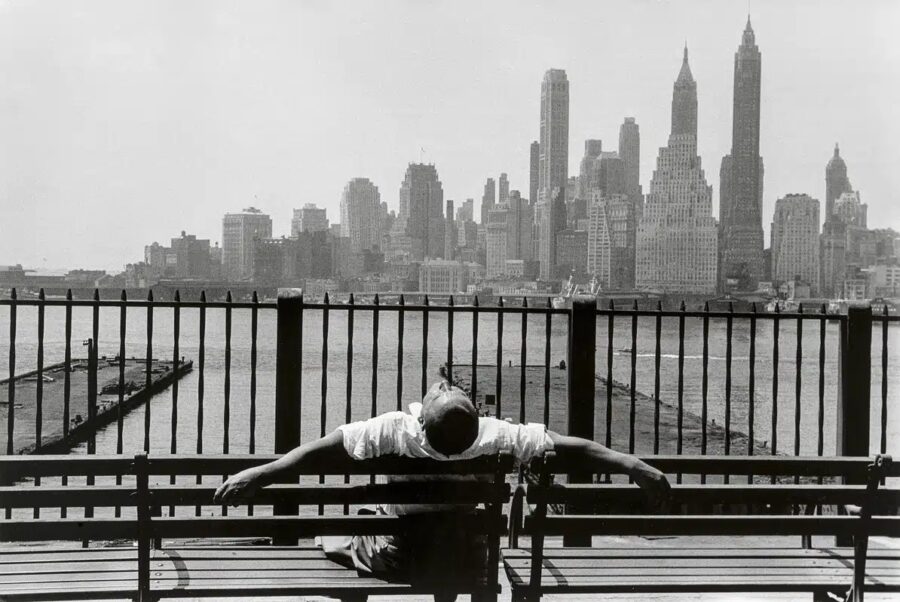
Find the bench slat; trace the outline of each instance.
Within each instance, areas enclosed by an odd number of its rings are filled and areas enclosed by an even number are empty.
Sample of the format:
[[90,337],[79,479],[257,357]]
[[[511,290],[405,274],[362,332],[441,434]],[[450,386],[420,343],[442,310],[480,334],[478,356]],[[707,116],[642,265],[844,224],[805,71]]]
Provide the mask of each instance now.
[[88,507],[135,506],[136,502],[134,486],[79,486],[62,487],[50,486],[31,487],[11,486],[0,487],[0,507],[14,508],[33,507],[58,507],[63,505],[69,508],[80,507]]
[[[459,481],[433,482],[411,482],[384,484],[336,485],[323,486],[271,485],[254,494],[253,503],[266,505],[282,502],[306,505],[397,503],[446,503],[473,504],[493,501],[499,496],[508,497],[511,488],[506,483],[472,482]],[[204,486],[190,486],[156,485],[151,488],[151,496],[154,504],[165,505],[181,505],[210,504],[216,487]]]
[[[549,516],[541,520],[541,531],[545,534],[654,535],[852,535],[864,530],[873,535],[900,536],[900,517],[877,517],[864,521],[856,517],[842,516],[785,516],[775,515],[753,516],[685,516],[679,515],[657,516],[581,515]],[[525,517],[524,534],[533,534],[536,527],[534,517]]]
[[[588,548],[576,547],[566,548],[550,547],[544,548],[544,558],[555,559],[571,557],[582,558],[628,558],[640,556],[665,558],[676,557],[687,554],[696,559],[717,558],[724,556],[753,558],[758,557],[804,557],[835,556],[853,558],[854,552],[853,548],[843,547],[817,548],[806,549],[800,548],[768,548],[756,547],[736,548],[686,547],[636,547]],[[900,558],[900,548],[874,548],[870,547],[868,557]],[[503,549],[503,558],[531,558],[530,548]]]
[[[205,537],[244,537],[277,533],[284,536],[308,537],[314,535],[365,534],[394,534],[427,528],[430,522],[427,515],[403,516],[325,516],[303,517],[288,516],[268,517],[199,517],[190,519],[163,517],[154,519],[150,527],[154,537],[178,537],[182,538]],[[494,524],[488,515],[481,513],[474,515],[464,515],[455,519],[457,527],[475,532],[486,532],[490,529],[505,530],[506,516]]]
[[72,519],[45,519],[0,521],[0,540],[13,541],[98,540],[133,539],[137,538],[137,525],[135,520],[129,518],[111,519],[89,518],[74,518]]
[[[671,498],[674,503],[703,504],[727,503],[734,504],[779,504],[814,503],[826,505],[859,504],[872,497],[864,485],[672,485]],[[565,486],[553,486],[545,491],[531,487],[528,492],[528,503],[537,503],[543,498],[550,504],[573,503],[600,503],[605,502],[625,507],[637,504],[637,510],[646,502],[646,494],[635,485],[615,484],[569,484]],[[874,499],[883,504],[900,505],[900,489],[879,489],[874,495]]]
[[[478,474],[493,475],[498,469],[505,473],[511,472],[514,462],[512,456],[503,455],[498,459],[494,456],[482,456],[471,460],[445,461],[417,458],[386,456],[363,461],[349,459],[327,463],[320,462],[314,466],[302,467],[295,473],[301,475],[337,475],[350,474],[361,475],[382,474],[462,474],[467,475]],[[215,475],[230,474],[278,459],[278,455],[229,454],[225,455],[199,455],[152,456],[147,459],[149,475],[180,475],[203,474]]]

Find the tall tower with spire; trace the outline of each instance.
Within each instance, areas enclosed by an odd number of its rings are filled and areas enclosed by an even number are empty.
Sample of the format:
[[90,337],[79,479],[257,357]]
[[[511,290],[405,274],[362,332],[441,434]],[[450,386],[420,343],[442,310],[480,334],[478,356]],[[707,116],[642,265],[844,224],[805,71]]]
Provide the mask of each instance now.
[[637,230],[635,284],[637,288],[671,293],[710,294],[715,292],[717,277],[717,232],[715,220],[712,216],[712,191],[706,180],[697,151],[697,95],[696,84],[690,70],[685,49],[684,61],[674,87],[672,110],[672,129],[667,146],[660,149],[658,158]]
[[760,130],[761,55],[755,41],[755,36],[749,17],[734,61],[733,134],[731,154],[723,157],[720,172],[720,285],[724,288],[736,288],[740,290],[754,290],[765,273],[764,238],[762,222],[763,163],[759,153]]
[[672,135],[687,134],[697,137],[697,88],[689,66],[687,45],[685,45],[682,65],[674,86],[672,106]]
[[845,161],[841,158],[838,144],[836,142],[833,156],[826,165],[826,205],[825,222],[830,221],[834,213],[834,203],[843,193],[853,191],[847,173],[847,167]]

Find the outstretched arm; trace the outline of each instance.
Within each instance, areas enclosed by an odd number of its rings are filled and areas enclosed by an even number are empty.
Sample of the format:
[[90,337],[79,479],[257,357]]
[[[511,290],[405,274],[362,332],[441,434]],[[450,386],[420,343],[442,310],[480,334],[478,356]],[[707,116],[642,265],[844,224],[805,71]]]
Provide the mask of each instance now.
[[554,450],[561,464],[572,470],[596,473],[621,473],[629,475],[649,496],[652,507],[661,507],[668,501],[670,486],[666,477],[663,473],[634,456],[614,451],[596,442],[577,437],[563,435],[548,430],[548,434],[554,445]]
[[236,505],[240,501],[248,498],[258,489],[284,478],[295,475],[304,468],[349,459],[343,444],[342,432],[336,430],[325,437],[303,444],[276,460],[266,464],[249,468],[229,477],[217,490],[214,495],[214,502]]

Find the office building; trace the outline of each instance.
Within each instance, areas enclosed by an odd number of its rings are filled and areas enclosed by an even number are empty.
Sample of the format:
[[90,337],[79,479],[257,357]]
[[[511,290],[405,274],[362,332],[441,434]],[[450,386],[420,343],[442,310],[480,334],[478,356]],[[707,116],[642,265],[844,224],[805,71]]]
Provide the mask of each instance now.
[[[539,248],[540,278],[546,280],[554,278],[556,270],[556,233],[566,227],[565,218],[566,193],[569,179],[568,172],[569,83],[564,70],[550,69],[545,73],[541,87],[538,201],[539,206],[536,218],[540,220],[539,237]],[[562,222],[558,219],[562,214]]]
[[223,269],[226,279],[233,281],[251,280],[253,276],[255,249],[255,241],[272,237],[272,222],[271,217],[255,207],[249,207],[238,213],[226,214],[223,219],[222,253],[223,261]]
[[442,185],[434,165],[410,163],[400,189],[400,220],[405,223],[405,233],[412,241],[411,258],[416,261],[420,261],[427,257],[443,257],[445,246],[444,202]]
[[777,200],[771,227],[771,239],[772,277],[778,283],[798,281],[809,285],[811,296],[816,296],[819,290],[820,266],[819,215],[819,201],[804,194],[790,194]]
[[385,209],[382,205],[378,188],[368,178],[354,178],[346,184],[342,193],[340,205],[341,218],[340,229],[340,236],[348,238],[351,252],[358,253],[367,250],[380,248],[382,214]]
[[712,294],[716,292],[717,274],[717,226],[712,214],[712,191],[706,180],[697,151],[697,88],[689,67],[687,49],[685,48],[683,63],[674,87],[672,107],[672,131],[667,146],[660,149],[650,188],[638,226],[636,245],[636,288],[671,293]]
[[307,203],[302,208],[293,210],[293,215],[291,223],[291,237],[297,237],[300,232],[310,232],[325,231],[329,229],[329,224],[326,215],[326,209],[317,207],[315,204]]

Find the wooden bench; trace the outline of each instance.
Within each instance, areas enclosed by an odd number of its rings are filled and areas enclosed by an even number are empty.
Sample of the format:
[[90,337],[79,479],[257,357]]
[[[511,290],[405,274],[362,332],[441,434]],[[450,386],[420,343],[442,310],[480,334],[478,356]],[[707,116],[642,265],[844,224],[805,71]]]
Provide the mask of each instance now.
[[[492,456],[465,462],[440,462],[394,457],[316,467],[316,474],[368,476],[360,483],[322,484],[310,475],[293,484],[275,484],[258,492],[254,516],[233,508],[228,516],[210,503],[218,482],[197,484],[197,476],[214,475],[219,482],[223,476],[272,459],[276,456],[140,456],[133,458],[20,457],[0,460],[5,477],[56,474],[128,474],[123,485],[50,487],[0,486],[0,506],[24,508],[33,507],[79,506],[124,506],[119,518],[107,507],[105,518],[14,518],[0,522],[0,541],[106,540],[123,539],[137,547],[97,549],[23,548],[0,548],[0,598],[7,600],[42,600],[131,597],[142,601],[173,597],[323,595],[363,599],[370,595],[425,594],[439,592],[471,593],[475,599],[496,599],[498,592],[499,537],[507,530],[502,508],[511,493],[504,477],[513,468],[510,456]],[[358,576],[357,572],[328,560],[319,547],[296,545],[297,539],[323,535],[427,533],[430,525],[427,516],[343,515],[345,505],[369,505],[379,503],[439,503],[484,505],[481,511],[454,516],[456,528],[484,535],[488,543],[488,568],[483,579],[463,580],[449,571],[443,580],[392,582]],[[438,480],[430,482],[375,484],[375,475],[431,475]],[[247,538],[290,540],[292,545],[248,545]],[[441,476],[480,475],[480,481],[441,481]],[[246,540],[240,545],[214,545],[204,540],[218,538]],[[269,504],[282,514],[263,513]],[[207,507],[197,516],[196,507]],[[183,539],[203,541],[184,544]]]
[[[537,469],[537,482],[518,489],[511,510],[510,548],[501,552],[514,600],[537,600],[544,594],[751,592],[811,592],[815,600],[827,600],[829,593],[847,594],[847,600],[861,601],[865,591],[900,591],[900,549],[868,549],[869,535],[900,537],[900,517],[891,516],[900,504],[900,490],[879,488],[880,479],[900,476],[900,470],[886,457],[868,458],[655,457],[644,460],[669,474],[712,475],[709,480],[724,480],[713,475],[787,475],[804,478],[810,484],[781,483],[746,484],[701,483],[672,486],[673,508],[685,510],[688,514],[639,515],[645,496],[636,486],[625,483],[559,485],[551,483],[555,462],[551,453]],[[598,547],[545,547],[547,536],[706,536],[698,547],[676,539],[677,547],[658,541]],[[802,535],[804,546],[774,547],[763,547],[744,537]],[[816,547],[809,545],[812,536],[852,537],[856,545]],[[812,509],[826,507],[841,509],[851,504],[862,508],[858,515],[813,515]],[[817,477],[846,477],[860,485],[820,484]],[[730,536],[739,538],[721,545],[709,545],[709,536]],[[548,507],[573,509],[578,514],[548,515]],[[518,548],[519,535],[531,536],[531,548]]]

